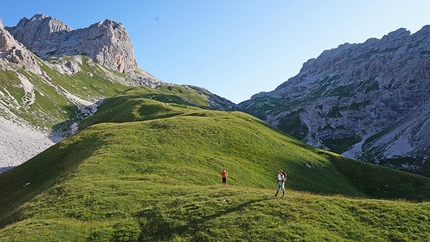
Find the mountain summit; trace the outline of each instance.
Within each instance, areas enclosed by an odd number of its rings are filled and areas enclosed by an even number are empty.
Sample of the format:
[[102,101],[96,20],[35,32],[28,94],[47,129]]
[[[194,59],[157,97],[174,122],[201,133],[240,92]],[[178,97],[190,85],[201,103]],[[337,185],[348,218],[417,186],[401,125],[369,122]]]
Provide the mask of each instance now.
[[102,22],[97,23],[83,29],[73,30],[68,26],[56,19],[42,14],[36,14],[31,19],[25,18],[21,19],[16,27],[7,27],[6,29],[21,43],[28,49],[44,60],[54,57],[81,55],[87,56],[97,63],[120,72],[127,73],[138,68],[138,65],[134,57],[134,51],[130,41],[129,35],[122,24],[108,19]]
[[349,157],[382,164],[393,167],[428,173],[429,168],[430,120],[430,93],[429,89],[430,79],[430,26],[425,26],[419,31],[413,34],[403,28],[399,29],[384,36],[380,39],[372,38],[360,44],[343,44],[334,49],[323,51],[318,58],[309,60],[304,64],[299,74],[278,86],[274,91],[254,95],[251,99],[240,104],[245,111],[263,119],[270,124],[299,138],[309,144],[336,151]]

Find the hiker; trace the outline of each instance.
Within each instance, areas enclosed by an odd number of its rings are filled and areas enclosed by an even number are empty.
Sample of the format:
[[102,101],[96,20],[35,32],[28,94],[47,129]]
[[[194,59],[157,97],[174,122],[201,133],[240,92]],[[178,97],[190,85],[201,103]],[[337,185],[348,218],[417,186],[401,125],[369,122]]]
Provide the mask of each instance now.
[[286,178],[286,173],[283,172],[283,170],[279,170],[278,175],[278,179],[277,188],[276,192],[275,197],[277,197],[279,190],[282,189],[282,198],[284,197],[285,189],[284,185]]
[[228,173],[225,168],[221,173],[222,179],[223,184],[226,185],[227,177],[228,177]]

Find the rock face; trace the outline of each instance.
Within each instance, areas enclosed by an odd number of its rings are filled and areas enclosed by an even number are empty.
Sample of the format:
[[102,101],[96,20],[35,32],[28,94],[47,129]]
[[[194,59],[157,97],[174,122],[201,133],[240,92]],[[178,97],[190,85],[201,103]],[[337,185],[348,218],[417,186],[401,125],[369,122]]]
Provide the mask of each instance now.
[[270,124],[310,144],[332,150],[350,157],[394,167],[409,169],[430,174],[430,165],[428,161],[430,153],[429,119],[430,115],[430,26],[426,26],[412,35],[405,29],[399,29],[386,35],[380,39],[372,38],[361,44],[343,44],[334,49],[324,51],[318,58],[309,60],[305,63],[297,76],[293,77],[270,92],[256,94],[249,100],[239,104],[242,109],[264,120]]
[[138,69],[137,63],[134,57],[134,51],[127,32],[122,24],[111,20],[107,20],[94,24],[89,27],[81,29],[73,30],[68,26],[56,19],[42,14],[33,15],[31,19],[25,18],[21,19],[16,27],[5,27],[14,37],[18,41],[24,45],[29,50],[44,60],[54,57],[84,55],[92,59],[95,63],[100,64],[114,70],[125,73]]
[[20,67],[30,71],[36,74],[41,74],[41,70],[39,65],[35,58],[35,56],[19,43],[15,40],[11,34],[5,29],[0,20],[0,59],[3,59],[13,63]]

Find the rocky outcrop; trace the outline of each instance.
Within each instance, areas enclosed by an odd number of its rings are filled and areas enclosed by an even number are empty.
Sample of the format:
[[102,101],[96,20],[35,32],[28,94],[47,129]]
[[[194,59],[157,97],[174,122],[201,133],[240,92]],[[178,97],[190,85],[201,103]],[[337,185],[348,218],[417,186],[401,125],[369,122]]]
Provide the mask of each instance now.
[[46,60],[53,57],[84,55],[92,59],[95,63],[100,64],[114,70],[124,73],[136,70],[138,65],[134,57],[134,51],[127,32],[122,24],[111,20],[107,20],[92,25],[86,28],[74,30],[57,19],[41,14],[36,14],[31,19],[25,18],[21,19],[17,25],[13,27],[5,27],[14,37],[17,40],[42,59]]
[[430,26],[426,26],[414,34],[402,28],[388,34],[380,39],[372,38],[361,44],[343,44],[334,49],[324,51],[318,58],[309,60],[305,63],[297,76],[291,78],[271,92],[255,94],[251,99],[240,104],[242,109],[291,134],[310,144],[333,150],[351,157],[397,167],[415,167],[416,172],[422,170],[430,156],[429,147],[430,140],[426,130],[428,127],[430,91]]
[[0,59],[6,60],[15,64],[18,66],[30,71],[36,74],[41,74],[41,68],[34,55],[14,39],[12,35],[5,29],[0,20]]

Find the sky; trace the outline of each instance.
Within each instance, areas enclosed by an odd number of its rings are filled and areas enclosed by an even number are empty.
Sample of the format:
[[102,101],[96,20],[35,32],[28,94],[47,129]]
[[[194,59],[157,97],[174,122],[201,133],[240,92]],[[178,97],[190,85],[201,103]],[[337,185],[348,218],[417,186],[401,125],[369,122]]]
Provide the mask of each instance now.
[[256,93],[271,91],[281,84],[299,73],[303,63],[312,58],[317,58],[324,50],[333,49],[344,43],[361,43],[370,38],[381,38],[385,35],[400,28],[405,28],[413,33],[430,24],[430,1],[426,0],[260,0],[126,0],[119,1],[102,0],[1,0],[0,15],[4,26],[14,26],[24,17],[30,18],[36,14],[45,14],[55,18],[74,29],[85,28],[93,24],[109,19],[122,23],[129,34],[139,66],[162,81],[170,83],[192,85],[205,88],[211,92],[237,103],[247,100]]

